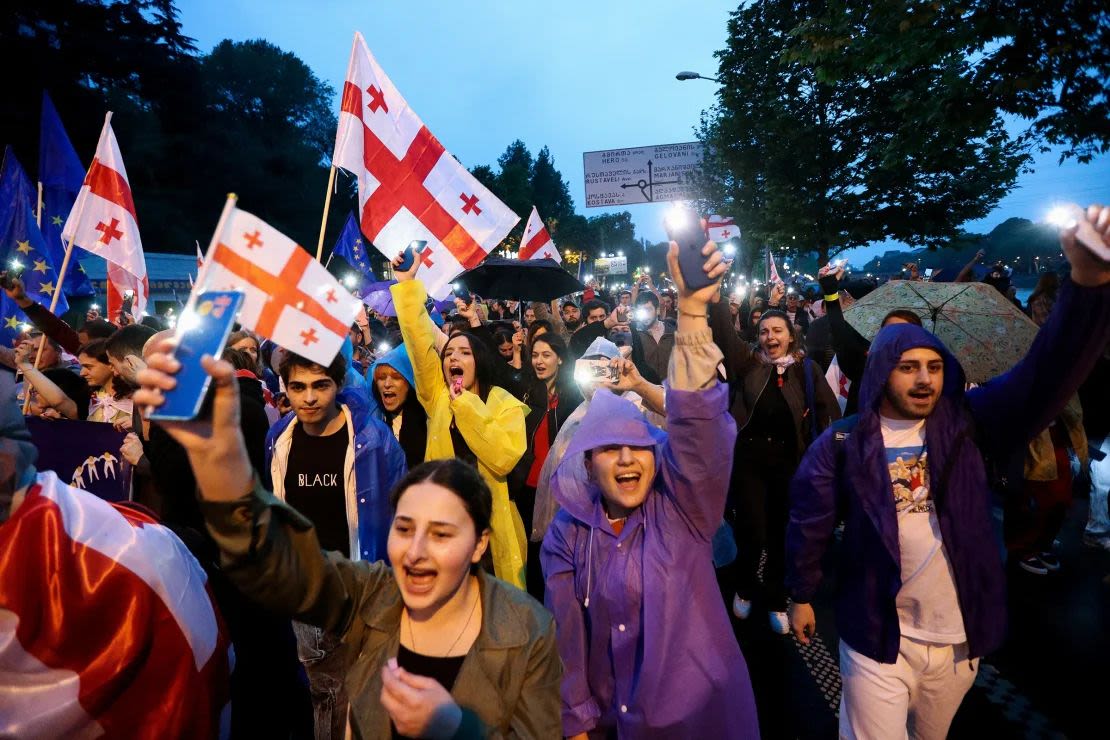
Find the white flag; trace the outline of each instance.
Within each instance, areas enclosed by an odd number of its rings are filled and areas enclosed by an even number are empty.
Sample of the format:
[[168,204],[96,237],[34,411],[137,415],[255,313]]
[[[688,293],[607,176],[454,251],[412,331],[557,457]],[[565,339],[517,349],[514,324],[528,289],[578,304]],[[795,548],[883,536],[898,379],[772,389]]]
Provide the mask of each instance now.
[[707,226],[708,238],[715,242],[720,243],[740,236],[740,231],[735,225],[734,221],[731,217],[716,215],[710,215],[707,220]]
[[238,290],[246,294],[239,318],[242,326],[272,340],[281,346],[325,367],[334,359],[362,306],[362,301],[353,296],[304,248],[256,216],[233,207],[222,231],[217,237],[198,280],[204,283],[193,290],[198,293],[208,290]]
[[532,210],[523,235],[519,252],[519,258],[524,260],[535,259],[551,259],[561,263],[561,256],[550,236],[535,206]]
[[92,163],[62,231],[63,240],[72,240],[73,244],[102,257],[108,262],[108,317],[114,317],[120,309],[126,292],[132,292],[134,299],[132,314],[137,317],[144,311],[149,295],[147,273],[132,194],[121,154],[111,126],[109,113],[106,118]]
[[370,53],[361,34],[356,32],[344,86],[333,163],[358,177],[361,230],[388,259],[396,258],[414,239],[428,242],[420,256],[423,266],[419,275],[430,295],[442,300],[450,291],[450,281],[462,271],[478,265],[518,222],[520,218],[480,183],[438,141],[410,107]]
[[825,375],[826,379],[834,393],[840,407],[842,415],[845,410],[848,398],[848,392],[851,386],[851,380],[844,374],[839,366],[838,359],[835,354]]

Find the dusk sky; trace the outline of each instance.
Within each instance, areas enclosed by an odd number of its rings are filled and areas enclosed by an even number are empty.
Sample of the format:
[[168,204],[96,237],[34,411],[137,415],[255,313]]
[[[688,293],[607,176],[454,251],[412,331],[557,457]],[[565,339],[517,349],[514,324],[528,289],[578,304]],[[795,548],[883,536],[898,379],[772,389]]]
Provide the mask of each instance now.
[[[225,37],[237,41],[262,38],[296,54],[337,91],[341,90],[354,31],[361,30],[372,53],[419,116],[454,155],[466,165],[492,164],[513,139],[522,139],[534,154],[546,144],[567,181],[579,212],[592,217],[608,209],[584,208],[582,154],[586,151],[693,141],[700,114],[714,103],[715,83],[701,80],[677,82],[675,73],[689,69],[710,76],[716,74],[714,51],[725,46],[727,16],[737,3],[709,0],[690,3],[621,0],[549,2],[476,0],[465,2],[377,2],[345,0],[179,0],[184,30],[205,53]],[[1014,215],[1039,221],[1054,201],[1110,202],[1110,156],[1088,165],[1057,164],[1058,155],[1049,153],[1034,160],[1035,172],[1021,177],[1017,187],[986,219],[964,225],[970,231],[985,232]],[[628,206],[640,235],[651,241],[663,240],[662,204]],[[852,262],[861,262],[890,246],[878,245],[853,251]]]

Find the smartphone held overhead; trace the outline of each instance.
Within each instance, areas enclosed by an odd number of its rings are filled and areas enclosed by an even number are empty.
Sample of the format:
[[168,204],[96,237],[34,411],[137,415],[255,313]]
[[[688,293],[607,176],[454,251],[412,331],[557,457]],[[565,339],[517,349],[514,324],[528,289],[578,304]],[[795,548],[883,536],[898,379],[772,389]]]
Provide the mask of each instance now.
[[668,212],[664,220],[669,239],[677,243],[679,250],[679,267],[687,288],[691,290],[696,290],[716,282],[703,270],[706,259],[702,251],[708,240],[708,236],[697,214],[688,208],[675,208]]
[[176,386],[165,394],[165,403],[149,415],[151,420],[179,421],[195,419],[199,413],[212,379],[200,364],[204,356],[219,357],[223,351],[244,299],[244,293],[229,291],[213,291],[197,295],[194,307],[182,313],[177,325],[175,357],[182,365],[176,376]]
[[1077,228],[1076,235],[1076,240],[1086,248],[1089,252],[1102,261],[1110,264],[1110,248],[1087,219],[1085,210],[1074,204],[1062,204],[1051,209],[1046,217],[1046,221],[1060,229]]
[[401,272],[405,272],[412,268],[417,256],[422,253],[427,244],[426,240],[414,240],[409,245],[402,253],[402,259],[396,269]]

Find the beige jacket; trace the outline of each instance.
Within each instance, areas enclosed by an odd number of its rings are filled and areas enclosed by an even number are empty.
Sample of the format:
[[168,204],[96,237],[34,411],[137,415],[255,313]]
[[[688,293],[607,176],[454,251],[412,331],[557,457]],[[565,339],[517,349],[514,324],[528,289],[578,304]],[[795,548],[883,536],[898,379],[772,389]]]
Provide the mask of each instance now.
[[[220,548],[224,571],[244,594],[265,607],[340,636],[355,658],[347,668],[346,685],[351,701],[350,723],[355,738],[391,738],[390,718],[380,703],[382,667],[398,653],[402,601],[391,567],[383,562],[354,562],[320,549],[311,522],[258,485],[249,495],[231,503],[200,502],[209,530]],[[478,576],[483,612],[481,632],[463,661],[451,694],[465,715],[457,737],[526,738],[561,738],[560,693],[562,666],[556,649],[554,620],[549,612],[525,593],[481,571]]]

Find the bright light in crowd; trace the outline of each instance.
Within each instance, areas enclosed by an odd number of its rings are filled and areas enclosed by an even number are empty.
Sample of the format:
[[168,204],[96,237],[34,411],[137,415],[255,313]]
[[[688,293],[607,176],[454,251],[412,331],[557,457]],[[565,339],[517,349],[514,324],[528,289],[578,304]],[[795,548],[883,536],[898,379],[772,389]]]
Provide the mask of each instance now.
[[20,325],[20,328],[22,332],[30,332],[33,328],[30,324],[24,323]]
[[680,230],[688,225],[690,212],[687,209],[677,206],[670,210],[665,214],[664,219],[668,228],[672,233]]
[[1045,217],[1046,222],[1060,229],[1073,228],[1078,224],[1078,215],[1082,212],[1077,206],[1065,204],[1055,206],[1049,210]]
[[350,289],[354,288],[357,283],[356,277],[353,274],[349,273],[343,277],[343,283],[346,287]]
[[592,275],[587,275],[584,277],[584,281],[588,283],[594,279]]
[[646,322],[650,317],[649,312],[644,308],[638,308],[635,313],[635,319],[640,322]]
[[743,298],[746,294],[746,287],[742,286],[736,286],[733,290],[733,295],[739,298]]
[[793,287],[789,287],[787,291],[788,294],[793,294],[795,293],[795,289]]
[[192,330],[198,327],[200,323],[199,317],[192,308],[184,311],[178,319],[175,327],[180,335]]
[[99,310],[100,306],[96,303],[92,303],[91,305],[90,303],[90,309],[93,310]]
[[722,251],[726,255],[733,256],[736,252],[736,248],[734,244],[728,241],[724,246]]
[[624,257],[624,253],[622,250],[618,250],[617,255],[619,257]]
[[19,270],[23,268],[22,263],[16,259],[12,259],[10,265],[13,270]]
[[381,342],[377,347],[377,351],[380,353],[384,353],[391,350],[391,346],[386,342]]

